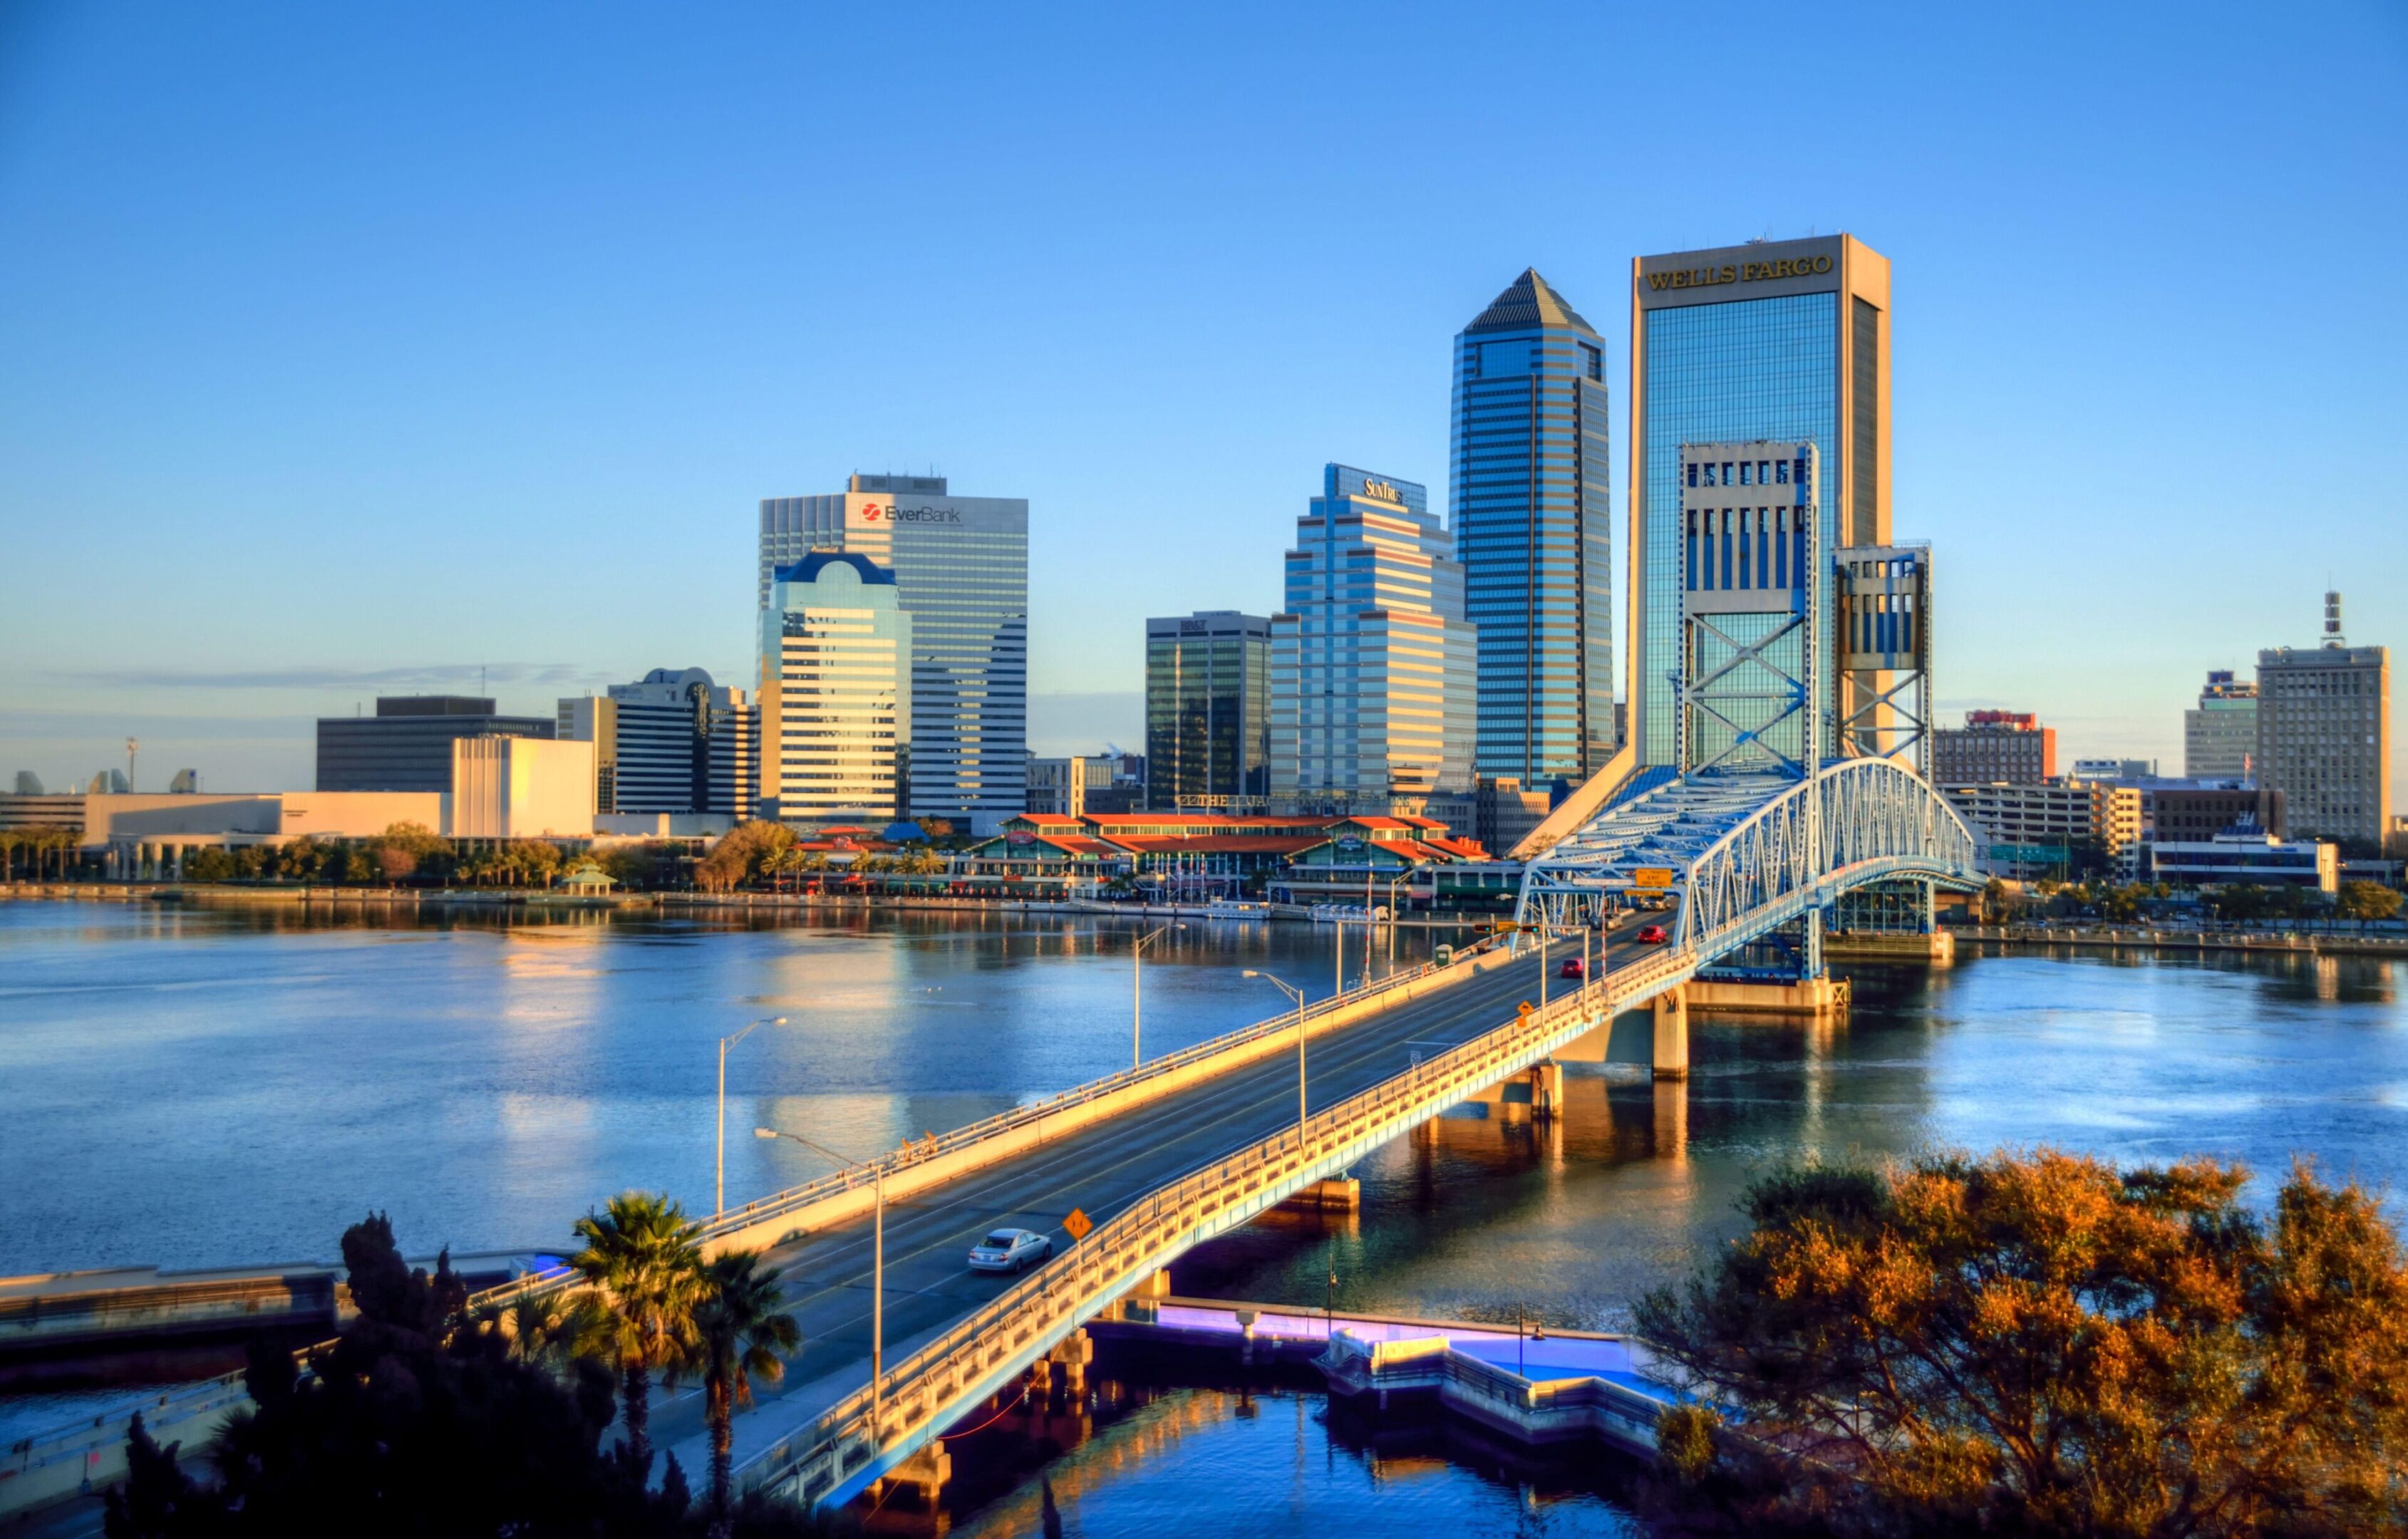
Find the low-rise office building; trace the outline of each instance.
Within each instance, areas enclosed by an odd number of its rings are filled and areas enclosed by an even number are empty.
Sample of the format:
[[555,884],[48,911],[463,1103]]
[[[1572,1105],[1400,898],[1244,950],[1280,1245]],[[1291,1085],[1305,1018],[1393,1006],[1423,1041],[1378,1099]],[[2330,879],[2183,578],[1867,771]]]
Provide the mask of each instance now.
[[2379,847],[2390,826],[2390,705],[2387,648],[2349,646],[2341,632],[2340,594],[2327,593],[2324,644],[2313,648],[2280,648],[2258,653],[2258,780],[2286,795],[2290,831],[2297,836],[2358,841]]
[[2252,778],[2257,745],[2258,690],[2255,683],[2237,680],[2232,670],[2211,670],[2195,707],[2185,712],[2185,777],[2199,778]]
[[464,738],[499,734],[548,739],[553,736],[554,721],[543,718],[502,715],[490,697],[424,695],[378,697],[375,715],[317,720],[315,788],[322,791],[380,791],[450,792],[452,744]]
[[2100,781],[2058,781],[2041,785],[2004,783],[1942,787],[1944,796],[1974,829],[1982,844],[1982,862],[1991,874],[2011,879],[2070,878],[2080,875],[2086,852],[2094,850],[2115,870],[2129,872],[2131,848],[2139,843],[2142,830],[2141,792],[2137,788]]
[[2285,834],[2284,799],[2282,792],[2230,780],[2222,784],[2142,784],[2144,841],[2194,842],[2207,840],[2243,822],[2252,823],[2280,838]]
[[453,838],[497,840],[543,837],[590,839],[595,831],[594,744],[583,742],[495,735],[458,740],[453,746],[451,834]]
[[2218,887],[2229,885],[2296,886],[2334,893],[2339,880],[2338,851],[2332,843],[2321,841],[2285,841],[2253,825],[2243,825],[2203,840],[2158,841],[2140,847],[2139,874],[2143,879],[2193,887]]
[[1931,777],[1937,785],[2038,785],[2056,777],[2056,729],[2040,725],[2035,715],[1997,710],[1968,711],[1964,728],[1937,730],[1932,735]]

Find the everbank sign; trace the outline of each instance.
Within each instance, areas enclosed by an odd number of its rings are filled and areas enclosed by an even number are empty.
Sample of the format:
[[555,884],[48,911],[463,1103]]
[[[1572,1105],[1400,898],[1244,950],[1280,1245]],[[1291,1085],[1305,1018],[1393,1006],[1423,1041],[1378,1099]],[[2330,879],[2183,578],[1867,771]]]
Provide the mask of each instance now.
[[959,509],[941,506],[901,506],[888,500],[867,497],[850,499],[848,521],[852,526],[867,529],[891,528],[897,525],[960,524],[962,520]]

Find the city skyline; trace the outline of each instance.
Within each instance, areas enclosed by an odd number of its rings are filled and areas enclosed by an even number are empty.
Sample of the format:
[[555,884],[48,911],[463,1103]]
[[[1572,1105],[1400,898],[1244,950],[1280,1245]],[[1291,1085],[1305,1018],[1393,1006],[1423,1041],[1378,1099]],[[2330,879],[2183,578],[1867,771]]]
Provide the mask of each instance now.
[[[1045,209],[1126,157],[1164,160],[1168,186],[1065,240],[975,186],[996,152],[1071,146],[1133,87],[1043,112],[990,150],[962,145],[995,42],[967,20],[919,64],[963,97],[883,146],[854,131],[694,173],[746,120],[706,101],[748,40],[772,58],[871,56],[886,37],[738,18],[660,62],[606,28],[583,44],[575,81],[617,80],[667,120],[657,151],[633,150],[634,114],[576,104],[567,80],[515,104],[476,98],[483,132],[534,158],[539,178],[456,132],[393,142],[343,93],[294,83],[393,38],[298,14],[257,59],[189,19],[12,18],[14,106],[0,120],[0,334],[16,366],[0,370],[0,524],[15,565],[78,580],[24,584],[0,620],[0,643],[30,663],[0,695],[1,763],[77,786],[139,734],[147,787],[191,763],[214,789],[307,785],[311,722],[388,692],[482,691],[522,715],[674,661],[745,682],[753,507],[852,471],[924,471],[1029,500],[1031,748],[1052,753],[1140,741],[1143,617],[1209,607],[1273,612],[1295,484],[1334,459],[1445,487],[1448,336],[1502,283],[1533,265],[1598,323],[1610,396],[1628,390],[1628,329],[1610,300],[1634,255],[1849,228],[1892,261],[1898,288],[1895,529],[1940,542],[1939,717],[1977,705],[2035,711],[2064,732],[2064,755],[2181,758],[2182,716],[2208,668],[2248,669],[2258,648],[2312,646],[2324,587],[2350,594],[2353,640],[2399,641],[2408,536],[2385,491],[2316,447],[2398,420],[2403,387],[2380,369],[2402,324],[2371,264],[2204,260],[2238,229],[2303,227],[2353,249],[2383,249],[2402,214],[2361,192],[2400,158],[2401,28],[2373,7],[2337,7],[2327,28],[2364,43],[2314,58],[2262,18],[2159,46],[2149,76],[2064,57],[2037,26],[1965,66],[1979,77],[2044,64],[2051,112],[1991,122],[1901,75],[1881,82],[1883,111],[1928,125],[1919,146],[1798,146],[1806,161],[1687,196],[1682,164],[1742,155],[1740,125],[1686,134],[1676,156],[1644,130],[1664,94],[1599,109],[1580,199],[1397,249],[1178,249],[1194,226],[1170,192],[1255,198],[1278,227],[1349,189],[1383,196],[1409,173],[1438,195],[1530,189],[1546,172],[1479,156],[1526,119],[1502,107],[1465,150],[1383,110],[1374,138],[1291,105],[1229,144],[1140,112],[1126,145],[1010,186]],[[1001,221],[988,244],[910,239],[767,263],[737,235],[765,192],[843,205],[874,169],[930,172],[933,197]],[[1407,81],[1442,78],[1451,29],[1421,21],[1363,45]],[[427,37],[408,37],[384,89],[480,84]],[[1305,150],[1311,172],[1226,187],[1259,134]],[[331,168],[364,152],[420,199],[365,200]],[[1334,25],[1297,23],[1252,90],[1275,91]],[[1177,293],[1177,345],[1151,354],[1116,343]],[[1166,72],[1198,90],[1234,37],[1211,36]],[[581,160],[565,123],[610,129],[625,160]],[[710,304],[645,279],[646,263],[725,290]],[[1627,487],[1627,399],[1610,420],[1615,492]],[[638,225],[692,201],[695,233],[673,237]],[[504,56],[537,47],[536,29],[486,22]],[[354,626],[363,595],[417,622]],[[1636,23],[1575,31],[1601,46],[1650,36]],[[2056,153],[2077,143],[2095,166],[2069,180]],[[599,211],[610,239],[560,242]],[[389,104],[395,122],[422,124],[416,95]],[[1959,476],[1986,456],[2024,475]]]

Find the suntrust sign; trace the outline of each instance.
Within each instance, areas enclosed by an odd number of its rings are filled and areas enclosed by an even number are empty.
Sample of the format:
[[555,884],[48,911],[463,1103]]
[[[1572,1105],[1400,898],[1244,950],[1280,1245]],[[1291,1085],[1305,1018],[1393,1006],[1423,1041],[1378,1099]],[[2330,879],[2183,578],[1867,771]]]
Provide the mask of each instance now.
[[1651,291],[1662,292],[1732,283],[1827,275],[1833,270],[1833,260],[1828,254],[1814,257],[1748,263],[1644,274]]

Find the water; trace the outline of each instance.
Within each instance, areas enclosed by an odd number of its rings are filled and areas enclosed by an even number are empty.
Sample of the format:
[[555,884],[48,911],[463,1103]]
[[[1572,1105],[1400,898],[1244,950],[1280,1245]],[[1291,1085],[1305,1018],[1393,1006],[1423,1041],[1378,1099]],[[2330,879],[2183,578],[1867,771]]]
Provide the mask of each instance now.
[[[610,1190],[641,1185],[710,1206],[715,1037],[780,1013],[730,1055],[727,1188],[733,1203],[819,1173],[809,1154],[748,1135],[768,1122],[859,1152],[983,1116],[1126,1063],[1131,925],[1115,920],[881,915],[840,925],[705,925],[589,915],[552,923],[311,923],[293,912],[22,904],[0,907],[0,1273],[143,1263],[188,1266],[331,1256],[339,1230],[370,1205],[390,1209],[407,1249],[556,1247],[573,1218]],[[1857,970],[1855,1013],[1839,1025],[1698,1019],[1686,1087],[1658,1087],[1626,1070],[1571,1072],[1566,1117],[1549,1126],[1461,1114],[1383,1148],[1359,1171],[1366,1204],[1351,1220],[1270,1220],[1199,1249],[1173,1269],[1180,1291],[1374,1312],[1616,1329],[1635,1294],[1682,1275],[1738,1223],[1731,1205],[1750,1176],[1783,1160],[2045,1143],[2136,1161],[2204,1152],[2250,1163],[2261,1199],[2299,1153],[2387,1191],[2397,1219],[2408,1164],[2408,1017],[2390,962],[1988,955],[1941,972]],[[1125,1532],[1168,1513],[1229,1512],[1228,1532],[1326,1528],[1620,1532],[1628,1521],[1611,1482],[1511,1466],[1462,1446],[1334,1427],[1319,1397],[1182,1390],[1139,1399],[1051,1467],[1074,1532]],[[1240,968],[1263,967],[1326,992],[1332,962],[1326,930],[1193,923],[1148,950],[1144,1018],[1149,1056],[1270,1014],[1280,998]],[[1034,1489],[1014,1487],[956,1516],[972,1532],[1034,1532]],[[1400,962],[1444,936],[1405,932]]]

